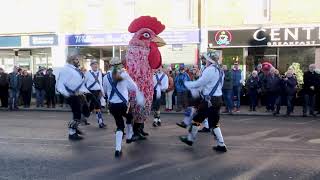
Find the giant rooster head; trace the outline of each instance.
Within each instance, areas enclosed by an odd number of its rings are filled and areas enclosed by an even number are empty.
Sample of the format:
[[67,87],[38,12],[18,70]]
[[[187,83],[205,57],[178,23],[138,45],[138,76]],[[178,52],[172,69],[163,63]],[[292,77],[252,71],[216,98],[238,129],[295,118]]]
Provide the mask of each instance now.
[[130,40],[129,45],[136,46],[140,46],[144,48],[149,48],[150,50],[148,57],[149,64],[152,69],[156,69],[160,67],[162,63],[162,60],[160,52],[158,48],[159,47],[163,46],[166,44],[163,39],[162,39],[157,35],[159,34],[165,29],[165,25],[164,25],[154,17],[146,16],[142,16],[132,21],[128,29],[129,32],[134,33],[134,37]]

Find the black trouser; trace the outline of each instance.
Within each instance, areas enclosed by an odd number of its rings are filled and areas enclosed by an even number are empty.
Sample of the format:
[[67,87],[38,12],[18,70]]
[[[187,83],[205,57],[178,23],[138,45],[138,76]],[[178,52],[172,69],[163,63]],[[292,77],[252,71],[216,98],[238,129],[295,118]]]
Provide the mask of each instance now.
[[1,105],[2,107],[6,107],[7,109],[8,105],[8,99],[9,95],[8,91],[8,87],[2,87],[1,85],[0,90],[0,95]]
[[51,106],[49,105],[55,106],[56,102],[55,101],[55,92],[46,92],[47,104],[47,106]]
[[222,96],[215,96],[210,98],[212,99],[210,100],[212,105],[213,106],[209,107],[208,102],[204,100],[202,100],[199,106],[197,114],[194,116],[193,121],[198,125],[203,122],[207,117],[208,119],[209,128],[215,128],[219,127],[220,114],[220,110],[222,103]]
[[161,101],[161,97],[158,98],[157,95],[157,91],[154,91],[152,106],[152,109],[154,113],[154,118],[160,118],[160,109]]
[[78,96],[79,95],[74,95],[67,98],[67,102],[70,106],[73,114],[73,119],[76,121],[80,121],[81,119],[81,115],[82,113],[85,117],[89,117],[90,115],[90,113],[88,105],[86,101],[86,99],[84,95]]
[[91,94],[87,94],[87,98],[90,103],[90,111],[93,111],[94,109],[99,110],[97,109],[101,109],[101,104],[100,100],[101,96],[101,91],[99,90],[91,90],[91,92],[90,90]]
[[248,94],[250,98],[250,109],[255,110],[257,103],[257,101],[258,93],[256,89],[249,89],[249,93]]
[[31,102],[31,97],[32,91],[30,90],[25,90],[27,91],[22,90],[21,93],[22,99],[23,97],[23,102],[24,106],[25,106],[29,107]]
[[307,113],[309,107],[309,110],[310,114],[314,114],[315,99],[315,95],[313,94],[305,94],[304,97],[304,103],[303,110],[303,114],[307,114]]
[[128,107],[127,106],[125,103],[109,103],[109,108],[110,112],[113,116],[115,120],[117,126],[117,130],[125,131],[124,130],[125,126],[123,118],[124,116],[126,119],[126,124],[132,124],[133,117],[131,112],[127,112]]
[[294,97],[292,94],[291,96],[287,96],[287,113],[288,115],[293,112],[294,102]]

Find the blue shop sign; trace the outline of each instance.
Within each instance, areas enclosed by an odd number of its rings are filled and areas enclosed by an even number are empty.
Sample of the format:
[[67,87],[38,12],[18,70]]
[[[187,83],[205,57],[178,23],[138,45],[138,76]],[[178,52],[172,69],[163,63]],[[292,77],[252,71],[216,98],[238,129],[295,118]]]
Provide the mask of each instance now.
[[[128,44],[131,39],[133,35],[134,34],[128,33],[111,33],[107,34],[77,34],[67,35],[66,38],[66,45],[73,46],[90,46],[102,45],[106,46],[110,45],[128,45]],[[166,31],[160,34],[159,36],[163,38],[167,44],[183,44],[198,43],[200,42],[199,37],[199,32],[198,30],[195,30],[191,31]]]
[[52,35],[31,35],[29,39],[30,46],[50,46],[57,45],[58,43],[58,36],[54,34]]
[[21,37],[19,36],[0,36],[0,47],[20,47],[21,45]]

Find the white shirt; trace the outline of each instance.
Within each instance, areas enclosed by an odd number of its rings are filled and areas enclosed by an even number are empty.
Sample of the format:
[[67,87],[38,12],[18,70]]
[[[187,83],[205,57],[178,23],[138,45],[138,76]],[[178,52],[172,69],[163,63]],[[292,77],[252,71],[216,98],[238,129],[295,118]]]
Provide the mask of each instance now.
[[74,93],[78,93],[82,94],[86,93],[90,93],[86,87],[84,82],[85,80],[78,71],[81,71],[79,70],[75,70],[78,69],[74,66],[70,64],[66,64],[60,72],[59,75],[57,83],[57,91],[61,93],[63,95],[67,97],[71,95],[70,92],[67,91],[66,87],[73,91],[78,87],[81,85],[80,89],[76,92]]
[[[215,65],[210,65],[209,67],[205,68],[201,76],[198,80],[194,81],[189,81],[185,82],[185,86],[192,91],[192,90],[197,89],[201,89],[203,95],[208,96],[218,81],[220,76],[219,71]],[[224,74],[222,70],[221,72],[223,77],[221,83],[219,83],[218,87],[213,96],[221,96],[222,94],[222,90],[224,78]]]
[[[165,73],[161,72],[160,73],[156,72],[153,76],[153,81],[154,87],[156,87],[157,98],[160,98],[161,96],[161,91],[164,91],[168,89],[169,83],[168,77]],[[161,84],[158,84],[157,86],[157,76],[160,81],[160,78],[164,75],[163,79],[161,80]]]
[[[102,82],[102,72],[100,71],[93,71],[91,70],[85,73],[85,80],[86,86],[89,90],[100,90],[103,94],[104,92]],[[98,75],[98,82],[100,83],[95,83],[95,77],[90,73],[95,73],[93,74],[97,77]],[[92,86],[90,89],[88,88],[91,86]],[[93,86],[91,85],[93,84],[94,84]]]
[[[124,79],[118,82],[116,87],[121,94],[126,100],[128,103],[129,96],[128,98],[129,91],[134,91],[138,92],[138,88],[136,84],[129,75],[126,71],[122,71],[120,75],[120,76]],[[110,103],[123,103],[123,102],[117,94],[117,93],[114,92],[113,96],[111,98],[110,95],[112,90],[112,86],[109,81],[108,78],[108,73],[111,73],[111,71],[108,71],[106,75],[104,76],[103,80],[103,84],[104,88],[107,93],[109,100]],[[111,77],[112,79],[112,74]]]

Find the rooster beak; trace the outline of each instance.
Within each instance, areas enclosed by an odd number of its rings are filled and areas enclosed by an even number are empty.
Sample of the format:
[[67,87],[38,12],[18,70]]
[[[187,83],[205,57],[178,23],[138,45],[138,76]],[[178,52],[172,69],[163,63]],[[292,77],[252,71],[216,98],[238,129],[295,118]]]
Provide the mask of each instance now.
[[158,36],[157,36],[152,39],[153,40],[151,41],[156,43],[158,47],[162,47],[162,46],[166,45],[165,41],[161,38]]

